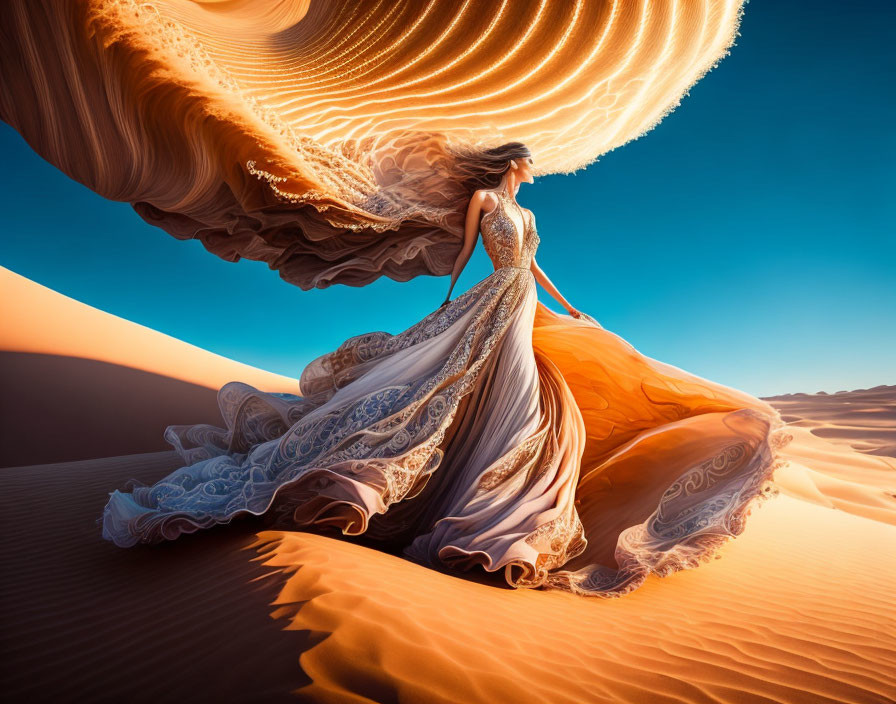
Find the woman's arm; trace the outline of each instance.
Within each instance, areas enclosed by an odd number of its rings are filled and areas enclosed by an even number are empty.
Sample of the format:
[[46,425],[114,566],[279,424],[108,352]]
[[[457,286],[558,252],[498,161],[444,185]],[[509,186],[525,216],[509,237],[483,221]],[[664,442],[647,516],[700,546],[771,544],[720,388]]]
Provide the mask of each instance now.
[[479,232],[479,225],[484,197],[482,192],[477,191],[471,198],[466,214],[464,242],[461,250],[455,262],[451,277],[451,281],[445,301],[440,305],[445,306],[450,302],[451,294],[458,278],[468,262],[474,249]]
[[537,282],[554,298],[563,306],[572,317],[579,318],[582,314],[573,307],[569,303],[560,293],[537,263],[533,256],[530,267],[534,275]]

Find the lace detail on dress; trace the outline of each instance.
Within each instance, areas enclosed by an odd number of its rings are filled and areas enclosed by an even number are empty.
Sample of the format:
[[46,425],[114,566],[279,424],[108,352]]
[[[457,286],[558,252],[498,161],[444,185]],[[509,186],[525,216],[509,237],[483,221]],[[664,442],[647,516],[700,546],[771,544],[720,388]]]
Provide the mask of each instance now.
[[[412,541],[403,554],[424,564],[504,570],[506,581],[516,587],[561,589],[588,596],[617,597],[638,587],[651,573],[661,576],[705,562],[726,539],[739,534],[755,501],[770,495],[779,449],[790,439],[765,403],[642,356],[630,344],[588,322],[547,313],[538,301],[530,265],[539,242],[533,218],[523,213],[523,228],[511,217],[512,199],[501,194],[498,206],[482,220],[483,243],[497,270],[463,294],[397,335],[379,331],[358,335],[307,365],[300,378],[301,394],[265,393],[236,380],[222,387],[217,397],[226,428],[204,424],[169,426],[164,434],[187,464],[150,486],[131,481],[132,492],[113,491],[102,518],[103,536],[121,546],[159,542],[252,512],[287,530],[319,524],[356,536],[373,527],[374,540],[399,534]],[[626,489],[643,485],[656,509],[650,516]],[[475,404],[460,403],[472,393]]]
[[[206,425],[168,427],[165,435],[186,461],[197,463],[180,469],[150,487],[133,481],[131,496],[115,491],[105,513],[104,536],[122,546],[157,542],[218,523],[225,523],[239,513],[268,514],[269,522],[291,528],[322,522],[324,513],[348,535],[365,532],[370,513],[384,513],[391,504],[419,493],[442,459],[440,446],[462,399],[469,391],[535,284],[510,269],[498,270],[449,304],[398,335],[376,332],[350,339],[338,349],[312,362],[301,377],[303,396],[264,394],[236,381],[224,386],[219,395],[227,430]],[[408,377],[400,364],[394,369],[394,381],[364,389],[364,376],[387,358],[439,336],[463,318],[464,326],[457,330],[446,355],[429,374]],[[359,382],[341,403],[334,399],[335,393]],[[266,398],[283,399],[283,407],[256,401]]]
[[[484,247],[496,269],[503,267],[514,267],[529,268],[540,241],[535,225],[534,216],[530,211],[524,210],[502,190],[495,193],[498,197],[498,205],[482,217],[480,225]],[[521,236],[517,224],[508,212],[510,207],[515,207],[522,217],[523,231]]]
[[532,436],[526,441],[515,447],[488,470],[481,475],[477,487],[477,495],[490,491],[512,476],[522,477],[530,470],[538,454],[542,449],[545,437],[544,430],[542,432]]
[[[747,443],[735,442],[723,448],[715,455],[680,475],[664,492],[654,513],[642,523],[632,526],[619,535],[615,553],[618,570],[602,564],[592,564],[577,570],[555,570],[546,579],[547,586],[583,595],[610,598],[622,596],[639,587],[651,573],[663,577],[681,570],[693,568],[716,557],[718,551],[727,541],[743,532],[747,518],[754,508],[779,492],[773,481],[774,472],[789,462],[778,454],[792,439],[779,416],[768,419],[769,431],[764,441],[753,452]],[[768,418],[750,407],[731,412],[730,419],[757,419]]]

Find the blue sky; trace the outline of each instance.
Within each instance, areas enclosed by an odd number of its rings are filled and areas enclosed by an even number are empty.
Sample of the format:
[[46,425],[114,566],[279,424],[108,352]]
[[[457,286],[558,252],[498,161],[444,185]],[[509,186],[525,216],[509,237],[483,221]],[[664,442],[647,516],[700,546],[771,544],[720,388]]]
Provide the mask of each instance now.
[[[656,129],[573,175],[545,177],[521,187],[518,200],[535,212],[541,239],[538,261],[569,300],[648,356],[757,395],[863,388],[896,381],[896,139],[894,131],[896,55],[891,34],[896,18],[896,2],[870,1],[798,3],[793,0],[753,0],[748,3],[737,44]],[[286,284],[262,262],[227,263],[207,253],[198,242],[182,242],[144,223],[127,204],[106,201],[41,160],[9,126],[0,123],[0,139],[5,167],[0,175],[0,265],[86,303],[243,362],[297,378],[306,363],[351,336],[373,330],[401,331],[438,306],[447,290],[448,278],[420,277],[406,284],[383,280],[361,289],[339,286],[307,292]],[[480,245],[454,291],[459,293],[488,275],[492,269]],[[539,297],[555,310],[560,308],[542,291]]]

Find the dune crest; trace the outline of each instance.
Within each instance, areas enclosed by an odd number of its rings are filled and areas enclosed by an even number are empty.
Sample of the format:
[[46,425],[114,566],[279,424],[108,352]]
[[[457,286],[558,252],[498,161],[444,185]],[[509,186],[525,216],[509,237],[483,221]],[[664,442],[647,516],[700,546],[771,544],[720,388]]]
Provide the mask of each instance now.
[[883,456],[896,457],[896,385],[880,385],[872,388],[838,392],[833,394],[822,392],[811,394],[801,393],[772,396],[763,399],[775,405],[789,424],[808,429],[816,436],[828,439],[836,443],[842,443],[860,451]]
[[299,380],[252,367],[200,348],[160,332],[89,306],[0,266],[0,381],[3,385],[3,422],[0,426],[0,467],[50,463],[164,450],[171,447],[162,437],[167,425],[182,423],[223,423],[217,401],[218,390],[229,381],[244,381],[264,391],[300,393]]
[[845,474],[856,469],[851,485],[868,503],[845,501],[842,485],[814,484],[816,495],[801,490],[786,476],[784,491],[753,512],[744,533],[726,545],[712,563],[663,578],[652,575],[637,593],[613,600],[586,599],[565,593],[513,590],[475,575],[469,580],[445,574],[339,539],[299,532],[261,531],[254,546],[263,565],[280,572],[283,585],[270,613],[286,628],[321,634],[318,642],[302,654],[301,665],[313,681],[300,692],[310,701],[487,702],[491,701],[614,702],[673,701],[887,702],[896,698],[896,603],[892,590],[896,569],[896,497],[878,491],[884,477],[896,477],[896,461],[864,455],[798,430],[791,458],[807,472],[821,461]]
[[3,330],[0,349],[6,352],[20,352],[83,358],[132,368],[216,390],[228,381],[241,379],[261,390],[299,393],[298,380],[259,369],[208,351],[147,327],[105,312],[64,295],[0,266],[0,326]]
[[[717,560],[662,578],[651,575],[639,590],[619,599],[592,599],[558,591],[513,590],[494,572],[445,573],[419,566],[359,537],[331,537],[323,532],[267,530],[263,518],[250,518],[149,549],[122,550],[102,539],[96,522],[111,491],[133,478],[150,484],[182,465],[174,450],[41,465],[23,455],[21,465],[0,469],[5,539],[0,545],[4,576],[0,615],[9,644],[2,668],[2,686],[12,700],[81,699],[133,700],[135,690],[146,700],[193,699],[340,702],[348,701],[465,702],[521,701],[582,702],[704,701],[883,702],[896,700],[896,560],[896,458],[857,450],[814,435],[809,427],[785,426],[792,436],[774,480],[781,492],[753,510],[742,534],[722,547]],[[49,423],[61,445],[68,445],[92,424],[103,431],[83,451],[108,449],[110,436],[129,443],[136,416],[114,403],[115,384],[132,384],[140,372],[148,389],[162,388],[159,379],[169,380],[163,399],[137,392],[158,410],[157,426],[199,402],[191,394],[202,388],[211,402],[218,379],[247,379],[246,368],[199,349],[86,306],[4,270],[0,277],[3,311],[7,360],[20,360],[9,370],[5,401],[20,409],[53,397],[35,411],[44,422],[13,427],[2,443],[39,451]],[[70,404],[62,394],[76,364],[100,366],[85,381],[95,385],[96,404]],[[896,387],[850,396],[850,413],[857,425],[864,409],[894,403]],[[822,409],[840,412],[822,399],[802,412],[825,423]],[[195,384],[178,379],[189,358],[196,362]],[[279,386],[280,378],[257,370],[256,381]],[[28,362],[29,356],[46,359],[39,367]],[[106,351],[108,362],[87,358]]]

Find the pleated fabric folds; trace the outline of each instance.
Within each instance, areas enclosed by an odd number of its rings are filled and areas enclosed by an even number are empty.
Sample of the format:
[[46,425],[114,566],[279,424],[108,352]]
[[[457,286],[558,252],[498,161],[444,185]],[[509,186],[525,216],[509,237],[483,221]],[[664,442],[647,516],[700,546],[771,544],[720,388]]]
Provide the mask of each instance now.
[[112,491],[103,518],[103,536],[122,546],[158,542],[248,514],[265,515],[268,525],[283,528],[326,527],[400,546],[406,556],[423,564],[459,569],[503,570],[507,582],[516,587],[557,588],[588,596],[618,597],[638,587],[651,574],[664,575],[708,561],[725,541],[741,533],[751,509],[774,492],[773,475],[782,462],[778,452],[790,438],[777,411],[759,399],[642,355],[622,338],[590,322],[556,314],[537,301],[533,274],[522,267],[504,267],[404,332],[360,334],[307,366],[301,380],[305,396],[262,392],[240,382],[229,382],[218,395],[225,426],[170,426],[165,434],[187,465],[150,487],[133,482],[130,491]]

